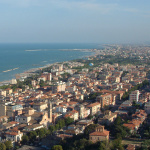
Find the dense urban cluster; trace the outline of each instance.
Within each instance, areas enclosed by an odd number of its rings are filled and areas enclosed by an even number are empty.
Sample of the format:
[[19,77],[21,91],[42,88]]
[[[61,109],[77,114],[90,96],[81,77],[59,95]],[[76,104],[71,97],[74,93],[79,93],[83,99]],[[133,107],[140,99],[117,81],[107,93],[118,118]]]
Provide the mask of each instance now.
[[146,149],[150,148],[150,141],[148,140],[150,136],[150,130],[149,126],[150,122],[150,92],[149,88],[150,52],[150,48],[145,46],[105,45],[105,48],[100,50],[96,49],[90,50],[95,53],[95,55],[76,60],[53,64],[45,68],[41,68],[35,71],[22,74],[15,79],[13,79],[11,84],[1,86],[0,93],[0,146],[6,149],[41,149],[64,149],[68,150],[101,149],[121,149],[131,150],[138,149]]

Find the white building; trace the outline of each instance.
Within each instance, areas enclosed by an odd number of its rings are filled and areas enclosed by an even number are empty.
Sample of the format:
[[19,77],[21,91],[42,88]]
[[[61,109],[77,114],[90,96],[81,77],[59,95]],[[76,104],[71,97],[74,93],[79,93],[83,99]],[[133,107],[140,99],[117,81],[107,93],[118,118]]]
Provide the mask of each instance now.
[[139,97],[140,93],[139,90],[135,90],[134,92],[133,90],[129,96],[129,100],[132,101],[138,102],[139,101]]
[[145,110],[147,114],[150,114],[150,102],[149,102],[145,103],[144,111]]
[[60,105],[58,106],[56,106],[56,110],[54,110],[58,113],[66,113],[67,111],[67,110],[66,106]]
[[6,132],[6,140],[14,142],[20,142],[22,138],[23,134],[24,133],[20,132],[21,131],[16,128],[14,128]]

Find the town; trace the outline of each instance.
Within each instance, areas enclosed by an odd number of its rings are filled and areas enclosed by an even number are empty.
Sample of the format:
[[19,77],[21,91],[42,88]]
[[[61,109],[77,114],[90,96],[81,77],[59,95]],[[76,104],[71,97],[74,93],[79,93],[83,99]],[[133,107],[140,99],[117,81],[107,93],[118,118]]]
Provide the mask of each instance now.
[[149,81],[150,75],[150,47],[146,46],[126,45],[104,45],[104,49],[91,49],[94,55],[80,59],[53,64],[45,68],[40,68],[34,71],[27,72],[16,76],[16,79],[12,79],[12,83],[3,85],[0,88],[0,146],[9,149],[32,149],[39,150],[46,149],[79,150],[94,150],[98,149],[105,150],[105,149],[120,150],[127,149],[125,150],[146,149],[150,148],[150,127],[150,85]]

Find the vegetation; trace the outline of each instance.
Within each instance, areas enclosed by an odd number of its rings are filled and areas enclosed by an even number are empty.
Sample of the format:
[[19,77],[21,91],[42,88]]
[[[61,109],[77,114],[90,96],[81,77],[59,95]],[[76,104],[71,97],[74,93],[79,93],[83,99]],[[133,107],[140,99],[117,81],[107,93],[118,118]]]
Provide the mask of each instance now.
[[122,100],[126,100],[129,99],[129,94],[133,91],[137,90],[141,90],[150,85],[149,81],[148,80],[144,80],[141,84],[138,84],[130,89],[127,93],[126,91],[122,97]]
[[87,140],[89,138],[89,134],[95,131],[95,130],[98,125],[99,124],[92,124],[88,126],[87,126],[84,131],[84,135],[86,138]]
[[71,118],[69,117],[67,118],[58,120],[56,124],[54,125],[50,125],[49,127],[49,131],[51,135],[54,131],[55,131],[64,127],[65,126],[67,126],[74,122],[75,121]]
[[88,97],[88,100],[93,100],[93,102],[96,101],[96,97],[102,95],[99,93],[90,93]]
[[109,127],[111,135],[112,135],[117,139],[121,139],[126,137],[130,135],[130,131],[127,127],[123,126],[124,121],[122,119],[119,115],[115,120],[113,124],[114,125],[112,125]]
[[26,145],[24,144],[34,143],[38,136],[40,140],[41,139],[45,137],[50,134],[53,134],[53,132],[58,130],[59,129],[64,128],[62,127],[70,125],[73,121],[74,123],[74,120],[73,119],[68,117],[68,118],[58,120],[56,124],[54,125],[50,125],[48,129],[44,128],[39,129],[37,130],[28,132],[27,135],[23,135],[22,137],[21,144]]
[[7,150],[11,150],[9,149],[13,148],[12,142],[11,141],[7,141],[3,144],[5,144]]
[[29,137],[27,135],[23,135],[22,138],[21,144],[25,145],[26,144],[29,142]]
[[150,140],[144,140],[144,141],[141,145],[141,146],[140,150],[149,150],[150,148]]
[[0,143],[0,150],[6,150],[6,147],[4,143]]
[[64,82],[67,82],[69,77],[71,77],[71,74],[67,73],[63,73],[65,74],[61,74],[61,76],[60,80]]
[[53,146],[51,150],[63,150],[62,146],[60,145],[57,145]]

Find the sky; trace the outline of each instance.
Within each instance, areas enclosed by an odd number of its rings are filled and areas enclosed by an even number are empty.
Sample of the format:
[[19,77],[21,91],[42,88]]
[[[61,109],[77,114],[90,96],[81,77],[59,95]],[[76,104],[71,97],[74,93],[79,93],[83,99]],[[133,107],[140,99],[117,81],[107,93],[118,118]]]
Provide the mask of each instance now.
[[0,0],[0,43],[38,43],[36,42],[45,43],[141,43],[150,41],[150,0]]

